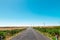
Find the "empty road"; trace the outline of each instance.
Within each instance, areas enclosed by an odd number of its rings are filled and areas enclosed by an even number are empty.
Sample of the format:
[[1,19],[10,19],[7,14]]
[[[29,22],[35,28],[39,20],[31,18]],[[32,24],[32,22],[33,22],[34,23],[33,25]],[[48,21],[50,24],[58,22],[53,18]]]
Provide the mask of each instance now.
[[29,28],[23,32],[19,35],[18,35],[15,37],[10,40],[50,40],[50,39],[44,36],[37,32],[33,29],[31,28]]

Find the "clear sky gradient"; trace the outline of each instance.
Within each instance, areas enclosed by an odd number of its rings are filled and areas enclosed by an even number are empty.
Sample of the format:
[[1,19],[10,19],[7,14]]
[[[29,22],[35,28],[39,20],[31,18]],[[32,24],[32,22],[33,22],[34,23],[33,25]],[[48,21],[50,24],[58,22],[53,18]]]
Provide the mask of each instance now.
[[59,25],[60,23],[60,0],[0,0],[0,26],[13,25],[43,25],[44,22],[46,25]]

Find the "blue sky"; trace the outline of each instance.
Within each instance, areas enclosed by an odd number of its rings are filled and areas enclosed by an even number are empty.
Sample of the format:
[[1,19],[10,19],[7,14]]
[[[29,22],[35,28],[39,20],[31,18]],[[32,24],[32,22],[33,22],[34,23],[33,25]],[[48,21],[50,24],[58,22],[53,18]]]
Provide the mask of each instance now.
[[60,0],[0,0],[0,26],[13,25],[43,25],[44,22],[46,25],[59,25],[60,21]]

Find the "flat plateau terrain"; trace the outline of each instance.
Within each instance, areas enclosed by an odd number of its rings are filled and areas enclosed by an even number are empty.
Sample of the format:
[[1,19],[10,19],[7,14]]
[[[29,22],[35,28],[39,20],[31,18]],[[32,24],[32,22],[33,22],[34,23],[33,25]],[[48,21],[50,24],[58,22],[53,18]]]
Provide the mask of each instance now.
[[27,28],[26,30],[21,33],[22,34],[15,36],[17,37],[15,37],[10,40],[50,40],[50,39],[41,34],[37,32],[32,28]]
[[10,30],[19,29],[23,29],[25,27],[0,27],[0,30]]

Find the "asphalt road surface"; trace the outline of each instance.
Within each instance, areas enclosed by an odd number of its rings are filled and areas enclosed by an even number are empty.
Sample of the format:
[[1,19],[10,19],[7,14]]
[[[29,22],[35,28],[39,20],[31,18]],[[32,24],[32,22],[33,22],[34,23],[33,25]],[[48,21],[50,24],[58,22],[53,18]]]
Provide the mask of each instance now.
[[37,32],[33,29],[31,28],[29,28],[23,32],[19,35],[18,35],[15,37],[10,40],[50,40],[50,39],[43,35]]

